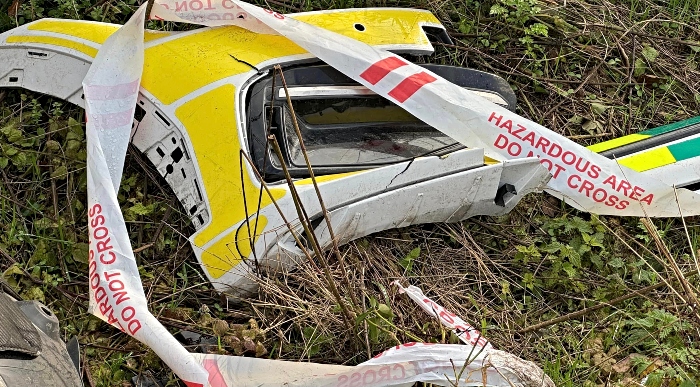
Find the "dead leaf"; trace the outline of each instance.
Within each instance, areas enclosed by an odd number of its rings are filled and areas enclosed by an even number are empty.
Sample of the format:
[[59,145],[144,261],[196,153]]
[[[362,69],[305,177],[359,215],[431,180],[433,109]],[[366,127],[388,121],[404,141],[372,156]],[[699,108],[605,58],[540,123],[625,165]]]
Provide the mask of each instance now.
[[655,85],[658,85],[664,82],[664,79],[660,77],[654,75],[648,74],[642,74],[636,78],[637,82],[643,84],[648,87],[651,87]]
[[642,358],[645,356],[638,354],[634,353],[629,355],[612,366],[613,371],[619,374],[623,374],[628,372],[632,366],[632,360],[636,358]]
[[19,0],[13,0],[12,4],[9,6],[8,11],[8,16],[13,17],[13,18],[17,16],[19,10],[20,4]]

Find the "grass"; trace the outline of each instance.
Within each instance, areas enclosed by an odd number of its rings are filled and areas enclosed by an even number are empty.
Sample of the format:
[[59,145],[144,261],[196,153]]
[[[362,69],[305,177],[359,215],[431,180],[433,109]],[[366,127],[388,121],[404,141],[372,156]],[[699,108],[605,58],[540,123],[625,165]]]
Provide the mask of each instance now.
[[[349,277],[338,285],[340,293],[358,299],[354,332],[344,329],[343,313],[318,272],[303,264],[291,272],[260,272],[260,293],[235,306],[220,297],[203,277],[186,239],[193,231],[174,196],[152,170],[145,168],[138,152],[129,152],[119,198],[134,247],[144,247],[137,255],[152,312],[172,331],[186,329],[206,334],[223,353],[356,365],[391,345],[414,340],[455,342],[435,321],[388,285],[396,279],[422,287],[426,294],[480,329],[496,346],[538,363],[559,386],[634,386],[645,380],[647,386],[691,386],[700,375],[697,341],[700,321],[692,295],[698,293],[697,269],[693,253],[697,250],[700,224],[694,217],[686,220],[687,230],[678,219],[653,220],[653,228],[638,219],[590,216],[565,207],[543,194],[526,198],[511,214],[498,218],[480,217],[458,224],[439,224],[382,232],[340,247],[347,267],[342,271],[333,255],[328,256],[332,278]],[[585,145],[697,115],[700,107],[700,34],[697,1],[549,1],[519,0],[487,1],[341,1],[281,0],[269,3],[280,13],[339,7],[408,6],[430,9],[446,24],[456,44],[439,46],[430,61],[472,67],[506,77],[519,97],[519,113]],[[6,279],[26,297],[43,301],[61,318],[63,337],[78,336],[83,349],[87,385],[115,386],[146,370],[176,386],[176,379],[148,349],[87,314],[87,255],[85,151],[82,110],[29,92],[11,91],[0,96],[0,265]],[[135,3],[32,0],[18,3],[18,13],[0,13],[0,31],[45,16],[125,22]],[[611,300],[659,284],[645,293],[610,305]],[[555,324],[546,324],[556,318],[584,311]],[[152,21],[151,28],[172,28]],[[538,324],[547,325],[531,332],[526,328]]]

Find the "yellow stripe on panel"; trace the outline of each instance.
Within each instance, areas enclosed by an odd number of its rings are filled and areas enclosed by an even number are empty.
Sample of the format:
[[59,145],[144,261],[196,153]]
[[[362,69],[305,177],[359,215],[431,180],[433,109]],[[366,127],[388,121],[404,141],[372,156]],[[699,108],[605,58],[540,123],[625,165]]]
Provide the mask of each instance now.
[[7,38],[6,43],[33,43],[50,45],[67,48],[78,51],[89,56],[94,58],[96,55],[98,50],[84,44],[61,38],[44,36],[34,36],[12,35]]
[[676,160],[667,147],[663,147],[640,153],[618,160],[620,164],[628,167],[636,171],[641,172],[666,165],[675,163]]
[[[211,215],[211,223],[194,235],[194,243],[201,247],[231,227],[246,219],[246,214],[243,199],[244,188],[250,216],[257,210],[258,195],[260,188],[259,183],[253,183],[245,168],[241,182],[240,146],[234,106],[235,88],[231,85],[224,85],[195,98],[176,109],[176,115],[185,127],[196,155],[206,194],[209,200]],[[280,189],[272,189],[271,191],[275,199],[283,197],[287,191]],[[272,203],[267,193],[263,193],[261,208]]]
[[652,136],[648,135],[633,134],[626,136],[607,141],[589,146],[587,148],[592,151],[598,153],[619,147],[643,140]]

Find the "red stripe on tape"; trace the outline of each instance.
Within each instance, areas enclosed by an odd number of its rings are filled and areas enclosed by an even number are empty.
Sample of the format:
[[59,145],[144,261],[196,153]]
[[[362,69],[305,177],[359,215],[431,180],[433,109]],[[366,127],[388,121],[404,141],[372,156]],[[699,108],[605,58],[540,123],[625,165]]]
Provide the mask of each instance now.
[[414,94],[422,87],[426,84],[431,83],[437,80],[436,78],[425,72],[420,72],[420,73],[412,75],[405,79],[392,90],[388,94],[400,103],[404,102]]
[[407,65],[407,63],[397,57],[388,57],[372,64],[368,69],[363,72],[360,76],[361,77],[371,84],[374,85],[382,79],[389,73],[394,70],[403,66]]
[[212,387],[228,387],[228,386],[223,377],[220,371],[218,366],[218,362],[214,359],[205,359],[203,362],[203,367],[207,370],[209,374],[208,379],[209,385]]
[[90,85],[85,88],[86,99],[97,100],[110,100],[123,99],[131,96],[138,92],[139,88],[139,81],[137,80],[129,83],[116,85]]

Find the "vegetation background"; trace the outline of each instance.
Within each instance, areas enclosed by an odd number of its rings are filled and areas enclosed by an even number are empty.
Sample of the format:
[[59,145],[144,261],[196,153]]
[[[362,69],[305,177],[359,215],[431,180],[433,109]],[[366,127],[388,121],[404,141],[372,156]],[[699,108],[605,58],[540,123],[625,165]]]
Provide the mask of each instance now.
[[[318,273],[305,266],[288,273],[260,273],[261,293],[234,306],[214,292],[202,274],[186,238],[193,230],[175,197],[141,156],[132,150],[129,154],[119,197],[137,255],[152,311],[174,332],[184,329],[202,334],[217,352],[294,360],[356,364],[395,344],[411,341],[455,342],[436,322],[388,285],[395,279],[422,287],[426,294],[479,328],[496,346],[538,363],[561,386],[694,386],[700,375],[700,315],[697,308],[698,271],[696,256],[700,227],[697,219],[642,220],[634,218],[598,217],[578,212],[543,194],[529,196],[509,216],[476,218],[457,224],[440,224],[387,231],[341,247],[346,261],[347,282],[333,257],[331,271],[343,294],[357,299],[353,332],[345,329],[339,308]],[[267,0],[267,6],[284,13],[335,8],[390,6],[425,8],[434,12],[446,25],[455,45],[438,45],[436,55],[423,60],[477,68],[506,78],[519,97],[519,113],[586,145],[698,115],[700,104],[700,1],[696,0],[375,0]],[[44,301],[61,319],[64,338],[79,337],[84,361],[84,379],[87,386],[127,386],[134,375],[151,375],[173,387],[180,383],[150,350],[87,313],[86,157],[82,109],[22,90],[0,91],[0,269],[5,280],[26,298]],[[0,32],[46,16],[123,23],[138,5],[137,0],[0,0]],[[174,29],[172,24],[149,22],[152,29]]]

